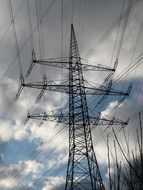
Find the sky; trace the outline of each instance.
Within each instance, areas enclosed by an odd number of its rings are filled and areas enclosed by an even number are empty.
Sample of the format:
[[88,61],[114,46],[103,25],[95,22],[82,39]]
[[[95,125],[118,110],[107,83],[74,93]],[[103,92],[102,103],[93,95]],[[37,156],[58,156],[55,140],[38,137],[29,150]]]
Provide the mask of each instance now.
[[[104,65],[107,67],[113,67],[118,57],[118,65],[116,71],[112,77],[112,88],[125,92],[127,91],[130,84],[132,84],[132,89],[130,95],[122,103],[122,97],[107,97],[101,104],[97,105],[98,101],[102,97],[91,96],[87,99],[90,114],[99,114],[110,119],[114,117],[126,121],[135,112],[142,109],[143,91],[142,83],[143,75],[142,77],[143,23],[142,14],[143,4],[142,0],[138,0],[136,5],[131,11],[128,17],[117,24],[110,30],[119,17],[122,11],[124,12],[129,2],[135,1],[119,0],[53,0],[0,0],[0,109],[0,190],[56,190],[64,189],[68,157],[68,126],[54,122],[47,122],[41,123],[41,121],[31,120],[25,123],[28,111],[31,113],[41,113],[59,109],[63,109],[63,112],[68,109],[68,96],[57,92],[45,92],[41,99],[37,104],[35,101],[40,91],[35,89],[25,88],[17,100],[15,99],[20,83],[20,73],[22,72],[26,82],[35,82],[42,81],[45,73],[48,81],[67,81],[68,76],[68,72],[62,68],[57,68],[35,65],[30,75],[26,78],[26,73],[32,61],[32,55],[33,49],[37,59],[44,59],[66,57],[68,58],[69,54],[71,22],[73,23],[76,35],[81,58],[83,64]],[[108,181],[106,136],[111,132],[110,143],[111,151],[114,138],[111,129],[104,126],[100,125],[92,128],[93,144],[104,182]],[[103,85],[107,87],[110,81],[105,81],[109,72],[83,72],[87,86],[88,85],[96,87]],[[136,136],[136,129],[138,126],[138,118],[135,120],[130,120],[125,129],[129,139],[131,149],[134,149],[134,140]],[[114,126],[119,138],[124,146],[123,130],[119,130],[122,126]]]

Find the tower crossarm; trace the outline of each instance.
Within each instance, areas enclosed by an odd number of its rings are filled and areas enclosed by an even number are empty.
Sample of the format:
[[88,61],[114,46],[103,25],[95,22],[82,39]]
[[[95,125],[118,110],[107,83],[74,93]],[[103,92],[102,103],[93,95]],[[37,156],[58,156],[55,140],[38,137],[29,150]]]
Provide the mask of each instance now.
[[[33,63],[37,64],[50,66],[55,67],[67,69],[69,69],[69,61],[65,61],[67,60],[63,61],[62,60],[60,61],[61,60],[58,61],[53,59],[41,60],[43,59],[39,60],[41,59],[37,60],[33,60]],[[115,68],[112,68],[101,65],[100,64],[96,65],[84,64],[82,63],[81,65],[83,70],[90,71],[115,71]]]
[[32,88],[37,89],[41,89],[41,90],[45,89],[43,90],[53,91],[65,93],[67,93],[68,95],[69,91],[69,86],[65,84],[66,85],[62,84],[56,84],[55,82],[51,81],[49,82],[46,83],[48,84],[43,84],[43,82],[31,83],[25,83],[21,85],[24,87]]
[[[48,59],[33,59],[32,62],[29,67],[27,71],[26,76],[28,76],[31,72],[35,64],[48,66],[53,67],[60,68],[69,69],[69,61],[68,59],[70,58],[52,58]],[[108,67],[100,64],[94,65],[81,63],[81,64],[83,71],[108,71],[115,72],[116,69],[115,64],[113,68]]]
[[[61,113],[53,113],[53,111],[47,113],[46,112],[42,113],[31,114],[29,112],[27,116],[27,120],[29,119],[33,119],[45,121],[56,122],[66,124],[66,125],[69,124],[69,115],[68,113],[64,113],[64,115],[61,111]],[[112,125],[120,125],[124,126],[128,124],[128,121],[124,122],[118,119],[112,118],[114,119],[108,119],[101,117],[89,116],[90,122],[90,123],[92,126],[99,125],[103,125],[107,126]],[[80,122],[80,121],[81,120],[77,121]]]
[[99,118],[98,120],[98,117],[90,117],[90,124],[93,125],[103,125],[107,126],[112,125],[119,125],[126,126],[128,123],[128,121],[125,121],[125,122],[118,119],[113,118],[113,119]]
[[[69,94],[69,89],[70,85],[66,83],[68,82],[67,81],[63,81],[62,84],[60,80],[60,84],[58,81],[47,81],[49,82],[44,83],[46,82],[27,83],[22,83],[21,86],[24,87],[39,89],[44,90],[60,92],[64,93]],[[98,88],[94,87],[84,86],[80,85],[80,88],[85,90],[85,91],[87,95],[106,95],[123,96],[128,96],[129,94],[129,90],[126,91],[128,92],[123,92],[118,90],[112,89],[110,84],[107,86],[103,86]],[[73,94],[81,94],[83,93],[82,91],[80,92],[75,90],[74,89]],[[78,85],[77,83],[76,88]]]
[[108,89],[96,88],[89,87],[85,87],[86,94],[89,95],[106,95],[121,96],[128,96],[129,95],[128,92],[124,92],[117,90],[113,89],[112,88],[109,92]]
[[27,118],[27,120],[32,119],[40,120],[45,121],[55,122],[62,123],[67,125],[69,122],[68,118],[69,119],[68,115],[67,115],[60,113],[52,114],[54,113],[50,112],[48,113],[40,113],[32,114],[28,113]]

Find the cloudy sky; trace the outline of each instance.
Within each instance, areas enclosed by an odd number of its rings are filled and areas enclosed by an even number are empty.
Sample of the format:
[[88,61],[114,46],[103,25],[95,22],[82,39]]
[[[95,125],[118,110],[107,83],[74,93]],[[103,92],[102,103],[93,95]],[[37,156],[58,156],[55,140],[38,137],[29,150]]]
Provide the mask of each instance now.
[[[65,57],[69,56],[70,28],[72,22],[74,25],[82,62],[95,65],[100,64],[108,67],[112,67],[118,58],[118,65],[116,71],[112,77],[113,81],[112,87],[121,91],[126,92],[130,84],[133,84],[130,96],[122,102],[122,97],[108,97],[98,106],[98,102],[102,97],[93,97],[88,98],[89,112],[93,114],[101,113],[104,117],[110,118],[115,117],[125,121],[137,110],[142,109],[143,92],[142,82],[143,78],[142,74],[143,42],[143,20],[142,16],[143,6],[142,0],[133,1],[133,0],[71,0],[0,0],[0,109],[0,190],[26,189],[39,190],[59,190],[64,188],[68,156],[68,126],[54,122],[42,122],[34,120],[30,120],[25,124],[27,113],[44,112],[63,108],[64,112],[68,107],[68,96],[57,92],[45,92],[41,99],[37,104],[35,101],[40,91],[26,88],[22,92],[19,98],[15,99],[20,83],[20,73],[22,72],[26,82],[35,82],[42,81],[43,75],[47,75],[47,80],[62,81],[67,80],[68,74],[64,69],[35,65],[30,75],[26,79],[25,75],[32,61],[32,52],[34,51],[37,59],[44,58],[42,59]],[[107,177],[107,156],[106,145],[104,137],[112,131],[103,126],[92,127],[93,141],[97,159],[101,168],[101,172],[105,181]],[[109,80],[105,81],[110,72],[83,72],[87,85],[98,87],[102,85],[108,85]],[[126,128],[130,140],[135,138],[135,131],[138,125],[137,121],[131,120]],[[121,126],[116,126],[115,130],[118,131]],[[122,139],[122,130],[118,137]],[[133,140],[129,145],[133,148]],[[122,18],[120,22],[119,17],[122,13]],[[111,136],[111,145],[113,140]]]

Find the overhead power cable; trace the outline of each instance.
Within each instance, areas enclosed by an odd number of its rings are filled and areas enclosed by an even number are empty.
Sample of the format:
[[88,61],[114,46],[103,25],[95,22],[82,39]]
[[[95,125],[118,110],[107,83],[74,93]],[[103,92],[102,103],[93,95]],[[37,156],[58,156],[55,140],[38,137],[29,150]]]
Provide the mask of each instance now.
[[[22,177],[22,179],[20,179],[20,180],[16,185],[15,189],[16,189],[20,190],[19,189],[21,185],[25,185],[27,184],[23,184],[24,180],[27,178],[29,178],[27,177],[31,174],[29,172],[28,174]],[[35,182],[37,182],[38,180],[39,182],[42,177],[48,175],[46,174],[51,174],[51,168],[53,172],[54,168],[54,165],[53,167],[48,169],[47,171],[42,174],[42,176],[35,180],[34,179],[34,183],[36,183],[36,187],[37,187],[37,183]],[[49,155],[53,153],[54,151],[55,150],[50,150],[48,153]],[[60,167],[60,170],[64,168],[66,165],[66,164],[62,167]],[[62,142],[65,142],[65,139],[68,137],[66,136],[63,140]],[[44,151],[48,150],[46,149],[48,148],[44,149]]]
[[133,62],[133,63],[129,68],[128,66],[125,70],[124,68],[124,71],[117,76],[117,79],[116,77],[113,83],[113,85],[117,84],[119,81],[125,77],[126,77],[127,73],[128,75],[130,71],[131,72],[141,64],[142,64],[143,58],[143,53],[141,53]]
[[[111,127],[110,129],[108,128],[110,131],[106,131],[105,129],[106,133],[105,132],[104,136],[99,135],[98,137],[99,138],[94,141],[95,145],[96,145],[102,142],[107,135],[109,136],[113,136],[113,134],[111,130],[113,129]],[[129,121],[133,121],[137,119],[140,112],[141,114],[143,112],[143,108],[140,108],[140,109],[134,112],[133,114],[129,115]],[[119,132],[122,128],[122,126],[120,127],[118,127],[114,129],[115,133]]]
[[[128,9],[128,13],[124,19],[123,27],[120,37],[120,39],[116,55],[116,60],[120,59],[119,58],[120,53],[123,42],[124,37],[128,22],[131,10],[132,6],[131,8],[133,1],[131,0],[128,1],[128,5],[126,9],[127,11]],[[90,101],[91,103],[89,103],[90,106],[91,104],[92,103],[93,106],[96,107],[107,97],[105,96],[101,97],[97,96],[94,100],[94,104],[93,101],[92,100]],[[124,13],[123,8],[124,10],[125,2],[124,0],[122,8],[121,15],[120,14],[121,18],[122,18],[122,17]],[[121,24],[122,19],[121,19],[120,18],[118,25],[119,23],[117,34],[118,37],[119,32],[119,28]],[[115,42],[116,44],[117,42],[117,38]],[[95,103],[94,105],[95,101],[97,102],[95,106]],[[114,82],[115,84],[115,81]]]
[[[117,26],[117,30],[115,38],[115,41],[113,46],[113,50],[111,58],[111,62],[112,64],[114,54],[116,49],[117,49],[118,45],[118,42],[120,33],[121,21],[122,21],[121,19]],[[122,17],[124,9],[126,0],[123,0],[122,9],[121,10],[121,14],[120,14]],[[115,61],[116,60],[118,59],[116,55]]]
[[85,60],[86,59],[92,55],[101,45],[104,41],[109,35],[111,33],[115,26],[117,26],[120,21],[125,19],[128,15],[129,13],[130,15],[131,10],[132,10],[136,7],[139,2],[142,2],[142,0],[134,0],[131,5],[131,6],[126,8],[123,14],[122,14],[118,17],[117,18],[108,28],[98,40],[96,44],[95,48],[94,48],[88,52],[89,53],[85,56]]
[[[143,53],[141,53],[133,62],[130,66],[125,68],[124,71],[119,74],[114,80],[112,84],[112,88],[113,87],[118,84],[120,80],[122,80],[131,72],[138,67],[143,63]],[[99,98],[102,98],[98,96],[96,97],[94,99],[94,97],[90,99],[89,104],[88,102],[88,106],[89,106],[91,110],[91,105],[93,109],[95,106],[94,106],[95,104],[94,103],[98,101]]]
[[41,37],[40,32],[41,32],[40,30],[41,26],[40,28],[41,24],[41,21],[39,24],[40,18],[41,20],[40,15],[40,11],[39,11],[41,7],[39,0],[36,0],[36,11],[37,23],[38,37],[39,50],[40,60],[42,58],[42,54],[41,45]]
[[[29,0],[26,0],[27,6],[28,16],[29,30],[30,34],[32,34],[32,19],[31,21],[32,17],[31,19],[31,13],[30,4]],[[31,47],[33,53],[34,51],[34,42],[33,35],[31,35]]]
[[[9,25],[8,25],[3,33],[3,34],[0,38],[0,42],[1,44],[3,40],[4,40],[10,29],[13,24],[13,23],[12,19]],[[26,0],[23,0],[18,8],[16,12],[13,16],[14,20],[15,20],[22,8]]]
[[[23,45],[19,50],[19,54],[21,54],[21,53],[31,38],[37,29],[37,28],[42,21],[47,15],[49,11],[54,4],[56,0],[53,0],[48,7],[42,16],[38,23],[37,25],[36,23],[36,25],[33,29],[31,34],[29,35],[27,39]],[[11,67],[15,62],[18,56],[17,54],[12,60],[8,66],[5,72],[1,75],[0,80],[1,82],[2,79],[8,72]]]
[[50,140],[45,143],[42,143],[37,149],[32,151],[30,154],[26,155],[25,159],[17,165],[12,169],[5,175],[5,173],[2,177],[1,175],[0,183],[2,183],[7,180],[8,180],[9,177],[14,175],[16,177],[18,175],[17,170],[28,160],[33,159],[39,155],[40,153],[41,155],[41,152],[48,148],[51,143],[59,134],[63,133],[63,132],[65,129],[65,127],[61,128],[63,129],[58,130],[58,132],[53,136],[49,139]]
[[22,67],[20,55],[20,51],[18,41],[16,29],[14,17],[13,12],[11,1],[12,0],[7,0],[9,7],[10,17],[12,24],[14,32],[14,34],[16,42],[16,48],[17,54],[19,65],[19,70],[21,76],[22,74]]
[[[131,10],[132,2],[132,0],[128,0],[128,4],[127,7],[129,11],[127,15],[124,20],[123,24],[123,28],[122,29],[120,38],[118,47],[116,55],[116,60],[118,60],[120,55],[121,50],[123,43],[124,38],[128,23]],[[123,10],[121,14],[122,16],[123,14]]]

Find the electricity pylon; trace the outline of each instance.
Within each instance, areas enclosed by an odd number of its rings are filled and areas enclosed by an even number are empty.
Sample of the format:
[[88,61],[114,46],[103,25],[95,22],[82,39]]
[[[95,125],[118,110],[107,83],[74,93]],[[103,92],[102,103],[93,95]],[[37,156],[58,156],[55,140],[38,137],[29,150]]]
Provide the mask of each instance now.
[[[88,112],[87,102],[86,98],[85,89],[82,70],[80,56],[76,39],[74,31],[73,25],[71,25],[71,36],[70,43],[69,64],[69,68],[70,66],[69,73],[69,155],[67,171],[67,176],[66,181],[65,190],[77,190],[82,188],[92,190],[100,189],[104,189],[104,188],[99,168],[94,151],[93,146],[91,134],[90,123]],[[76,94],[73,93],[76,92]]]
[[55,67],[61,67],[69,70],[69,81],[64,81],[60,84],[53,81],[47,81],[46,74],[43,78],[43,82],[31,83],[25,83],[24,77],[21,77],[21,85],[17,94],[17,98],[19,96],[23,88],[26,87],[32,88],[41,89],[38,99],[40,99],[46,90],[53,91],[63,92],[64,93],[69,94],[69,111],[63,114],[58,113],[44,113],[32,114],[28,113],[28,118],[44,120],[51,121],[55,121],[69,125],[69,154],[67,170],[65,190],[104,190],[104,186],[96,157],[93,146],[91,130],[90,125],[99,125],[97,124],[109,125],[114,123],[116,125],[124,125],[128,124],[118,120],[109,120],[100,116],[94,117],[89,115],[88,110],[87,99],[86,95],[102,95],[101,101],[102,100],[109,95],[128,96],[130,92],[131,88],[130,86],[127,92],[123,92],[113,89],[112,88],[112,82],[109,82],[108,86],[104,87],[104,86],[97,88],[89,87],[85,86],[83,75],[83,69],[87,70],[100,71],[108,71],[115,72],[116,63],[113,69],[107,67],[82,64],[77,42],[74,30],[73,24],[71,24],[70,50],[69,55],[69,61],[67,58],[57,59],[41,60],[37,60],[35,54],[33,54],[33,61],[28,70],[27,76],[31,73],[32,69],[35,64],[42,64]]

